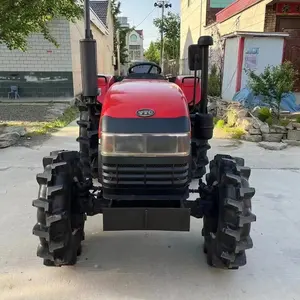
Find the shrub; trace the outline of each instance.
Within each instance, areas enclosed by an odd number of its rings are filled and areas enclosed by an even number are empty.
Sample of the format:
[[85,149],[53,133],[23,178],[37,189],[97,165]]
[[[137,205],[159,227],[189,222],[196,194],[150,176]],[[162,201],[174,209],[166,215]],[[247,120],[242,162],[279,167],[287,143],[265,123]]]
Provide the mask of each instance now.
[[225,124],[224,131],[229,134],[230,134],[231,138],[236,139],[241,139],[242,136],[246,134],[245,130],[243,128],[237,127],[227,127]]
[[264,122],[269,118],[271,117],[271,113],[270,109],[266,107],[263,107],[259,109],[258,112],[258,119],[262,121],[263,122]]
[[273,125],[274,122],[272,117],[268,117],[265,121],[269,126]]
[[225,121],[223,120],[218,120],[215,126],[217,128],[224,128],[225,124]]
[[232,109],[229,109],[226,115],[227,117],[227,123],[229,127],[233,127],[236,123],[238,119],[237,111],[231,108]]
[[237,127],[237,129],[236,127],[232,134],[232,138],[237,139],[241,139],[243,135],[245,135],[246,132],[241,128]]
[[217,69],[217,66],[214,64],[211,69],[208,80],[208,95],[218,97],[221,95],[221,80],[220,75]]
[[299,116],[296,118],[296,122],[299,123],[300,123],[300,116]]
[[213,117],[213,124],[216,125],[219,120],[219,118],[217,117]]
[[288,93],[292,91],[297,74],[297,72],[294,68],[291,62],[286,61],[282,64],[277,66],[269,66],[265,68],[264,72],[257,76],[254,71],[250,70],[246,70],[247,75],[249,76],[248,83],[249,86],[255,95],[259,95],[263,96],[265,102],[266,102],[275,110],[278,120],[280,115],[281,102],[283,98],[284,94]]

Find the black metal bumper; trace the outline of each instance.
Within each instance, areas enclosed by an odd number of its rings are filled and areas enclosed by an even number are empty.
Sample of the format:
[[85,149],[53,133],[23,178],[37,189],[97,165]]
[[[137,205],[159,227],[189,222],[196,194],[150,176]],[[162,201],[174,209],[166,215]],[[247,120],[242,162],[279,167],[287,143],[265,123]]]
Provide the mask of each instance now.
[[105,208],[103,211],[103,230],[106,231],[138,230],[167,231],[190,231],[190,209],[186,208]]

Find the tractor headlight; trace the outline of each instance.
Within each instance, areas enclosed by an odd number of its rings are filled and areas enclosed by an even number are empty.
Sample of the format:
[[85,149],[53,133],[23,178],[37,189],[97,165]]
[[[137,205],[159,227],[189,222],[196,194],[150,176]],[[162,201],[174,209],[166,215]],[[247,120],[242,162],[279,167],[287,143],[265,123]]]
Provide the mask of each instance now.
[[105,156],[118,156],[122,155],[127,156],[166,156],[173,155],[184,156],[188,156],[190,152],[190,137],[189,133],[183,134],[114,134],[102,133],[101,142],[101,154]]

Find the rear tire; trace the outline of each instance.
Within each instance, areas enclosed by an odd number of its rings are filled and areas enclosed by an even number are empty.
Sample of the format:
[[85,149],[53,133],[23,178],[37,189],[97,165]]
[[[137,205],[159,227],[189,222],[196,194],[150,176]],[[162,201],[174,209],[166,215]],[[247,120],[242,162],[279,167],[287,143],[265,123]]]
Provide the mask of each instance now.
[[79,126],[79,136],[77,140],[80,145],[81,163],[83,166],[83,171],[86,177],[98,178],[98,144],[99,146],[98,135],[99,123],[101,111],[101,105],[96,99],[87,104],[84,100],[78,100],[77,105],[80,111],[80,120],[76,122]]
[[56,151],[50,153],[50,156],[43,158],[44,172],[37,175],[37,180],[39,187],[38,199],[33,201],[33,206],[37,208],[37,222],[33,229],[33,234],[39,237],[40,243],[37,250],[37,256],[43,258],[44,266],[51,266],[74,265],[77,261],[77,255],[81,250],[81,242],[84,238],[84,224],[87,216],[81,210],[79,198],[79,192],[76,185],[75,178],[80,182],[82,181],[82,175],[79,166],[79,153],[75,151]]
[[213,192],[212,196],[213,208],[210,216],[206,216],[203,220],[204,226],[202,232],[205,240],[204,251],[207,255],[207,261],[208,265],[218,268],[227,269],[236,269],[246,264],[246,250],[253,247],[253,243],[250,235],[251,223],[256,221],[256,217],[251,211],[251,200],[255,193],[255,189],[249,186],[248,180],[251,172],[250,168],[244,166],[244,160],[240,158],[235,158],[225,155],[216,155],[214,159],[210,164],[210,173],[206,175],[208,185],[212,188]]
[[206,166],[208,165],[209,161],[208,157],[207,156],[207,152],[210,148],[210,146],[207,140],[195,140],[197,141],[192,141],[192,179],[201,179],[206,173]]
[[191,123],[192,127],[192,179],[201,179],[206,173],[206,166],[209,162],[207,155],[207,152],[210,148],[208,140],[212,138],[213,134],[213,116],[210,114],[196,113]]

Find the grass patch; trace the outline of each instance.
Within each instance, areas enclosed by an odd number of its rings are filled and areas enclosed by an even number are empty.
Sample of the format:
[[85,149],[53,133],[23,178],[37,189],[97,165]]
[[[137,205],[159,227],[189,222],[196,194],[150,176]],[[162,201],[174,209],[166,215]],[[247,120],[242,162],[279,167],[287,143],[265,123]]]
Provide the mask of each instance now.
[[237,127],[224,127],[224,131],[231,135],[232,138],[235,139],[239,139],[237,140],[241,139],[241,137],[245,134],[246,134],[245,130],[241,128]]
[[63,115],[58,118],[57,119],[50,122],[44,122],[38,127],[33,130],[28,132],[27,135],[31,136],[35,135],[43,135],[57,131],[58,129],[66,127],[69,124],[75,119],[78,117],[79,111],[77,107],[73,106],[71,106],[64,111]]
[[290,120],[285,119],[281,119],[280,121],[280,125],[283,126],[287,127],[286,126],[290,123]]
[[79,113],[78,107],[72,106],[70,107],[69,107],[64,111],[63,115],[52,121],[48,122],[31,122],[13,121],[7,122],[2,125],[5,126],[21,126],[25,127],[27,132],[25,136],[30,137],[44,135],[55,132],[61,128],[65,127],[74,120],[78,117]]

